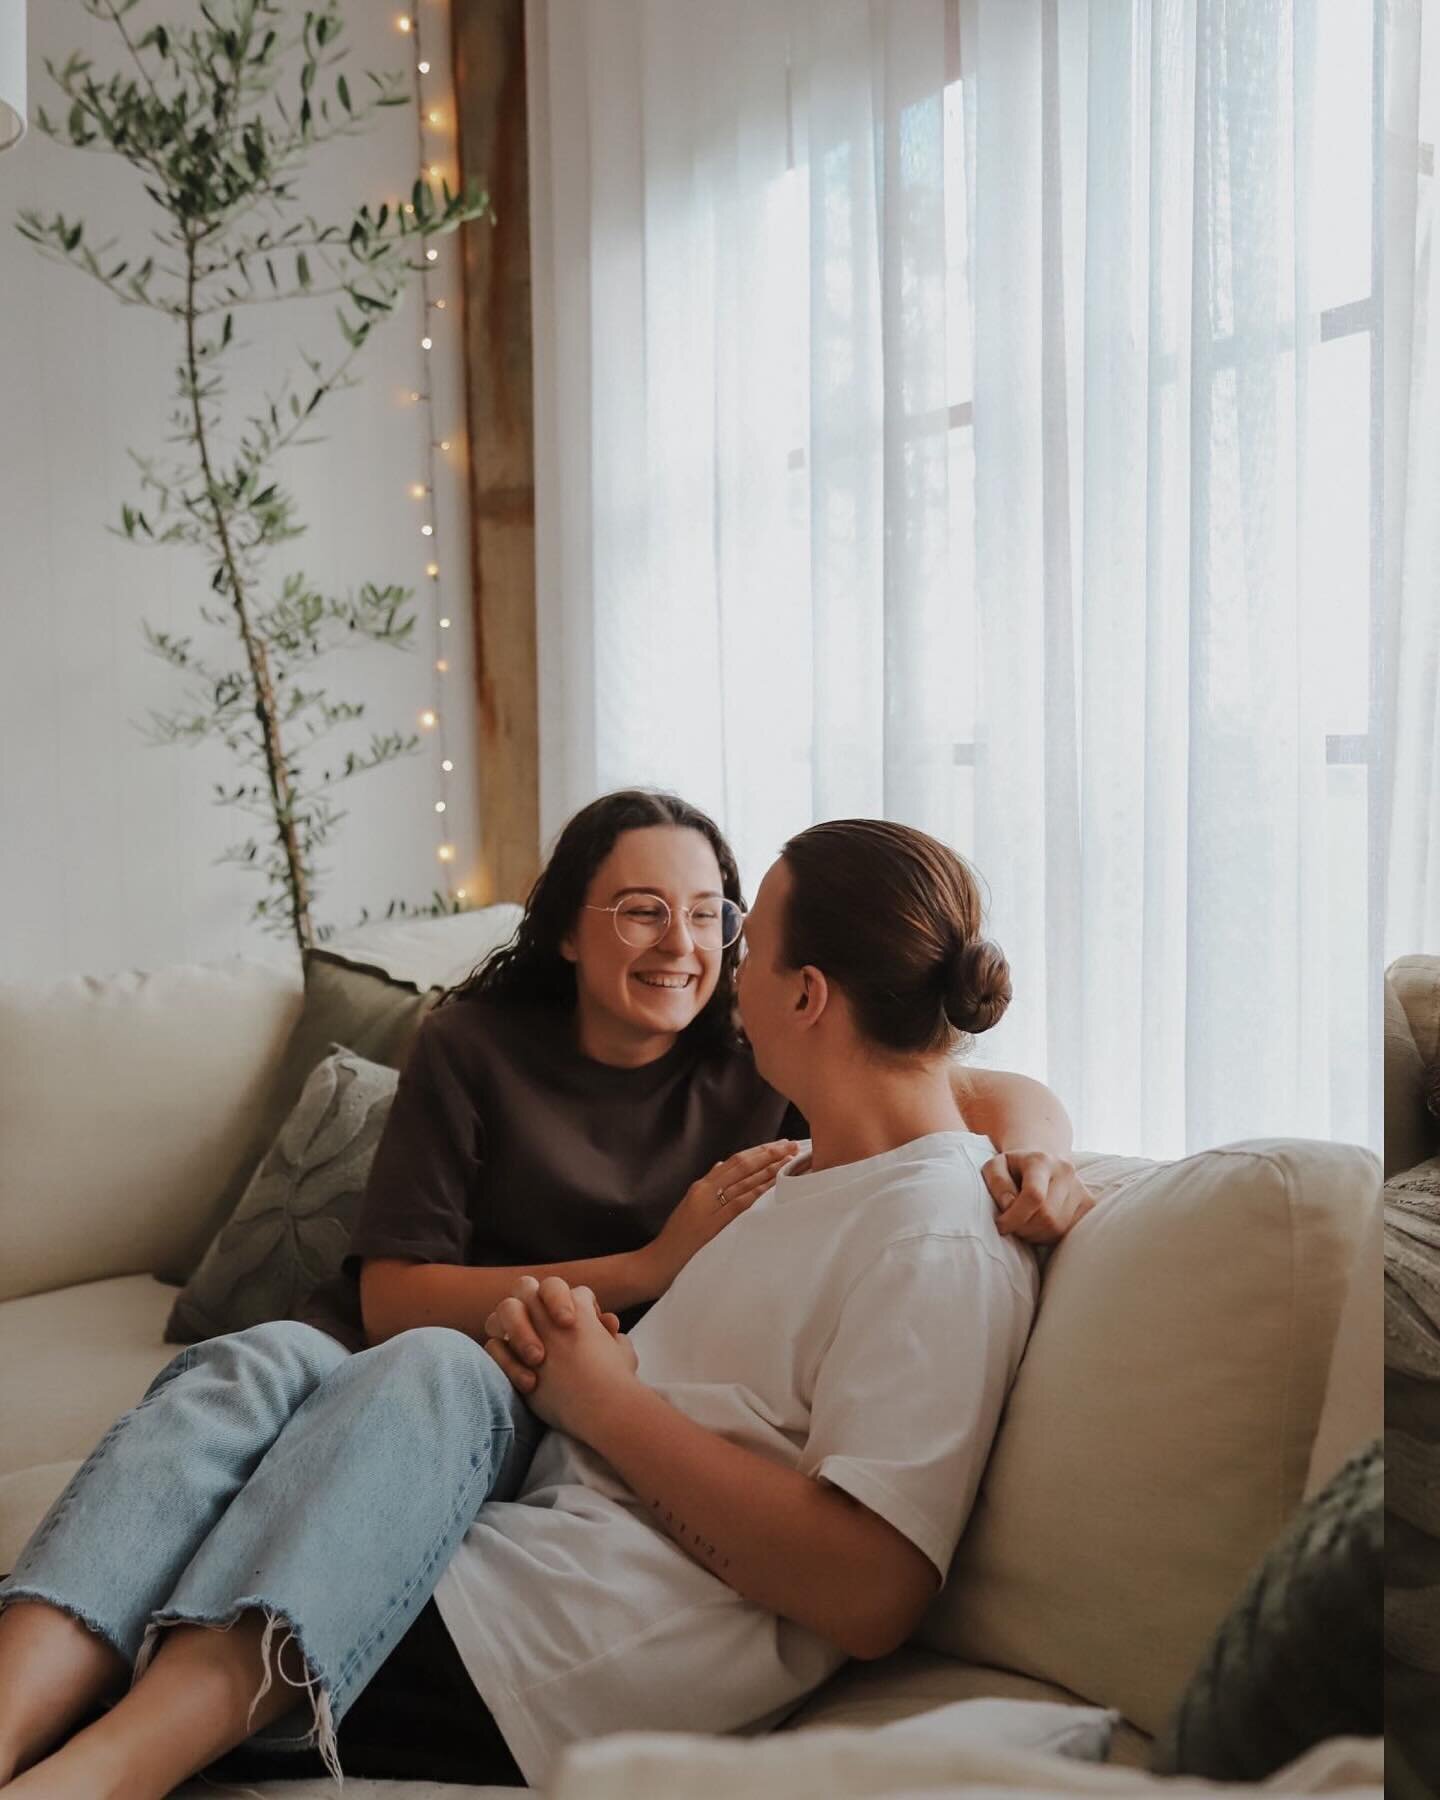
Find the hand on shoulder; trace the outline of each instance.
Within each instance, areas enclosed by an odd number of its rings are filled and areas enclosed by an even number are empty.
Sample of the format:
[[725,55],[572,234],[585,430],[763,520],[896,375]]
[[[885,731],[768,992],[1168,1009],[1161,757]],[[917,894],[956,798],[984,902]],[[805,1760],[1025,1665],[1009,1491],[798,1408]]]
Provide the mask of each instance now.
[[997,1209],[997,1228],[1001,1233],[1035,1245],[1053,1244],[1064,1238],[1097,1204],[1069,1158],[1040,1151],[1011,1151],[998,1154],[984,1165],[982,1174]]

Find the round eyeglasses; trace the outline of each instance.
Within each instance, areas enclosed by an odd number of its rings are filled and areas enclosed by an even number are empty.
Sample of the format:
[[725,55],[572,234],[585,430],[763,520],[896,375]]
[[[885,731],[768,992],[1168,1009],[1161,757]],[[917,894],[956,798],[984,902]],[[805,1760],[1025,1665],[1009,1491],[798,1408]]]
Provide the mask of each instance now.
[[[672,908],[661,896],[650,894],[633,894],[608,907],[587,904],[585,909],[610,913],[616,932],[625,943],[637,948],[654,947],[669,934],[673,916]],[[691,936],[699,946],[712,950],[723,950],[738,941],[744,922],[744,909],[729,899],[706,898],[689,907],[678,909],[686,919]]]

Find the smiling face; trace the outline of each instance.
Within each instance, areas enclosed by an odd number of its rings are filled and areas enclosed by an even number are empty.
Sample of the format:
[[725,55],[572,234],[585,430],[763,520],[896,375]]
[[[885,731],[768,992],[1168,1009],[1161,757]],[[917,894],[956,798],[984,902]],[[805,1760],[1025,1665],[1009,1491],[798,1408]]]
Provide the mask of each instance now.
[[[721,972],[722,952],[697,945],[683,909],[722,898],[722,873],[711,845],[699,831],[673,826],[652,826],[623,832],[592,878],[575,925],[560,947],[562,954],[576,966],[578,1040],[583,1051],[600,1061],[633,1066],[662,1056],[711,999]],[[593,909],[613,907],[638,894],[655,895],[667,902],[671,912],[669,930],[656,945],[641,947],[625,942],[616,931],[613,912]]]

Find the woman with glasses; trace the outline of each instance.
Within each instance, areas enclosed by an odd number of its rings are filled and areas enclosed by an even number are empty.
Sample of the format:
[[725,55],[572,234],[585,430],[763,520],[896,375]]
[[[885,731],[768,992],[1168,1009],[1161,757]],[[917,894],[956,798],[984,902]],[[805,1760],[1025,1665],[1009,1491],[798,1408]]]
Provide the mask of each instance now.
[[[675,797],[631,790],[601,798],[570,821],[530,896],[517,936],[430,1014],[417,1035],[375,1160],[341,1289],[319,1296],[304,1320],[260,1326],[185,1349],[109,1434],[37,1530],[0,1598],[0,1785],[121,1691],[129,1678],[159,1707],[169,1685],[138,1680],[160,1641],[178,1639],[190,1679],[213,1682],[218,1722],[242,1667],[310,1694],[318,1753],[337,1768],[333,1708],[360,1696],[341,1741],[348,1773],[472,1780],[521,1778],[429,1595],[482,1502],[517,1492],[543,1427],[519,1396],[545,1384],[547,1345],[537,1294],[573,1318],[572,1291],[583,1288],[612,1335],[667,1292],[697,1255],[770,1189],[809,1126],[760,1068],[736,1017],[743,911],[736,861],[715,824]],[[1011,1202],[995,1236],[1059,1237],[1089,1205],[1064,1156],[1069,1126],[1047,1090],[1014,1077],[967,1075],[940,1058],[951,1120],[1008,1152],[1036,1149],[1039,1173],[1059,1172],[1049,1194],[1012,1183],[1018,1155],[985,1164],[992,1195]],[[314,1536],[276,1524],[324,1508],[325,1604],[287,1608],[274,1596],[315,1590]],[[116,1569],[145,1570],[142,1604],[115,1610]],[[371,1485],[366,1474],[377,1455],[406,1464],[409,1484]],[[248,1591],[235,1593],[234,1545],[258,1544]],[[756,1328],[742,1283],[733,1292],[737,1342]],[[115,1499],[130,1485],[165,1502],[127,1511]],[[277,1728],[265,1742],[295,1746],[312,1737]],[[206,1761],[237,1741],[220,1722]],[[117,1710],[143,1738],[146,1706]],[[857,950],[877,921],[855,917]]]
[[[474,1335],[523,1276],[585,1284],[627,1325],[665,1290],[691,1256],[771,1184],[775,1171],[807,1132],[805,1119],[759,1072],[735,1017],[743,901],[735,857],[713,820],[674,796],[628,789],[596,799],[567,824],[531,893],[515,940],[448,996],[421,1029],[373,1168],[349,1261],[362,1306],[333,1291],[310,1317],[358,1343],[377,1343],[418,1324],[445,1324]],[[1062,1106],[1040,1083],[953,1065],[963,1116],[1000,1151],[985,1172],[1006,1232],[1041,1243],[1061,1236],[1090,1205],[1066,1158],[1070,1128]]]

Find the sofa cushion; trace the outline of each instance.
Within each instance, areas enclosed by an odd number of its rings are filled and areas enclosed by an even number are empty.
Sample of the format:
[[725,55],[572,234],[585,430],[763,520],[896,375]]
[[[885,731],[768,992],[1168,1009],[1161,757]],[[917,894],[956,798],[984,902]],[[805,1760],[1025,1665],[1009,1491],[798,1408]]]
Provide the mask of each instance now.
[[1155,1168],[1097,1207],[1050,1258],[1038,1314],[966,1537],[922,1633],[923,1642],[972,1662],[1015,1669],[1116,1709],[1149,1734],[1159,1730],[1221,1616],[1302,1498],[1339,1315],[1358,1241],[1379,1184],[1376,1159],[1360,1149],[1290,1140],[1237,1145]]
[[315,1289],[339,1276],[373,1159],[399,1080],[395,1071],[336,1046],[309,1076],[300,1097],[252,1179],[232,1217],[219,1232],[175,1303],[165,1330],[169,1341],[192,1341],[291,1316]]
[[1362,1228],[1346,1294],[1338,1323],[1323,1405],[1312,1448],[1305,1492],[1306,1500],[1325,1486],[1349,1457],[1384,1431],[1384,1207],[1378,1195]]
[[173,1292],[147,1275],[116,1278],[14,1299],[0,1305],[0,1368],[4,1373],[3,1428],[0,1432],[0,1477],[29,1466],[85,1456],[116,1416],[139,1400],[152,1378],[177,1352],[162,1341],[162,1328]]
[[300,1004],[299,977],[271,967],[238,963],[31,984],[0,982],[0,1242],[0,1299],[155,1268],[203,1234],[208,1203],[252,1131]]
[[190,1237],[154,1266],[161,1279],[187,1281],[216,1235],[232,1217],[261,1162],[297,1104],[308,1077],[337,1043],[370,1061],[398,1069],[426,1010],[438,996],[438,989],[423,993],[408,981],[397,981],[372,966],[355,964],[329,951],[312,951],[305,957],[303,1007],[270,1073],[268,1086],[247,1138],[230,1167],[229,1175],[205,1209],[203,1235]]

